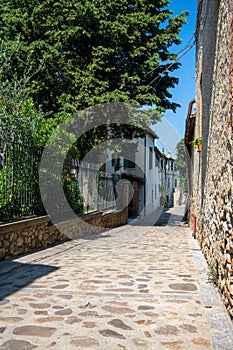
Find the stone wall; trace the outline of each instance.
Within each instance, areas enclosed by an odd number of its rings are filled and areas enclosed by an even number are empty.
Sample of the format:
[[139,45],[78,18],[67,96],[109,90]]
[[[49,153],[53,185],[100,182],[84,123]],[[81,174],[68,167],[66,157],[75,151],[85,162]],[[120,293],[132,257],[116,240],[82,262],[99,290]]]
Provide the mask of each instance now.
[[127,223],[127,210],[120,210],[109,213],[97,212],[83,215],[81,218],[56,225],[51,225],[50,217],[46,216],[28,219],[1,225],[0,226],[0,260],[32,251],[40,248],[44,248],[55,243],[71,239],[77,239],[89,234],[98,233],[102,232],[104,229],[111,228],[123,225]]
[[[203,4],[203,12],[199,14],[202,27],[199,33],[197,48],[197,106],[196,133],[201,129],[203,142],[201,154],[193,154],[194,160],[194,177],[191,215],[196,221],[197,238],[214,275],[219,278],[218,283],[225,305],[233,317],[233,212],[232,205],[233,183],[233,174],[232,169],[233,161],[232,124],[229,129],[229,120],[232,120],[231,96],[232,90],[228,89],[231,84],[231,77],[230,73],[232,65],[231,47],[233,6],[232,1],[205,0],[198,2]],[[213,27],[212,21],[216,22],[216,28]],[[213,59],[207,59],[210,54]],[[212,37],[215,32],[215,38]]]

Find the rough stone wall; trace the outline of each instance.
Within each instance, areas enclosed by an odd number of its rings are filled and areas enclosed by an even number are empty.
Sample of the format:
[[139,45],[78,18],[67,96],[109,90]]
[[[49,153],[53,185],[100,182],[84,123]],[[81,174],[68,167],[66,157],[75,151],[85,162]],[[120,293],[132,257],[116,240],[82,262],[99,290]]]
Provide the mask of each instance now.
[[48,224],[50,220],[49,216],[44,216],[44,217],[29,219],[2,225],[0,225],[0,259],[7,258],[11,256],[22,254],[34,249],[40,248],[54,243],[60,240],[65,239],[60,232],[55,232],[52,234],[50,234]]
[[[203,112],[202,109],[203,105],[202,100],[202,90],[203,58],[203,38],[204,16],[206,5],[207,0],[199,0],[198,11],[197,25],[196,32],[196,100],[195,127],[193,137],[193,139],[197,138],[202,137],[202,116]],[[200,220],[201,194],[202,181],[201,177],[202,169],[202,162],[203,150],[200,154],[192,145],[191,154],[191,159],[188,160],[190,167],[190,184],[191,190],[189,202],[189,225],[192,230],[194,238],[196,236],[196,230],[199,224]]]
[[63,223],[56,226],[50,224],[50,217],[46,216],[24,220],[7,224],[0,225],[0,260],[29,252],[36,249],[43,248],[58,242],[64,241],[68,239],[77,239],[89,234],[102,232],[106,228],[112,228],[126,224],[128,219],[127,210],[121,210],[105,214],[102,212],[97,212],[84,215],[81,220],[79,219]]
[[113,213],[109,213],[102,216],[101,225],[101,227],[106,228],[112,228],[124,225],[127,223],[128,219],[128,217],[127,210],[120,210],[122,211],[117,211]]
[[[194,198],[195,205],[200,204],[199,209],[196,208],[197,222],[197,237],[202,249],[209,264],[216,276],[219,276],[219,289],[222,293],[223,299],[229,312],[233,317],[233,211],[232,207],[233,179],[232,125],[229,125],[232,118],[232,109],[231,105],[232,101],[232,77],[231,73],[232,67],[232,53],[233,49],[232,40],[232,21],[233,5],[232,1],[226,0],[218,1],[206,0],[206,5],[205,9],[210,11],[210,5],[214,6],[214,1],[219,8],[217,15],[218,16],[215,45],[214,51],[212,33],[208,33],[203,27],[203,33],[205,45],[206,55],[208,55],[208,44],[210,48],[209,52],[215,52],[213,67],[208,67],[208,71],[204,64],[203,69],[202,81],[205,77],[205,87],[202,92],[202,117],[203,121],[202,130],[203,145],[202,160],[202,172],[201,181],[198,185],[201,191],[199,202]],[[204,17],[204,21],[210,21],[210,13]],[[205,91],[210,84],[208,94]],[[212,77],[207,78],[212,70]],[[200,97],[197,96],[197,104]]]

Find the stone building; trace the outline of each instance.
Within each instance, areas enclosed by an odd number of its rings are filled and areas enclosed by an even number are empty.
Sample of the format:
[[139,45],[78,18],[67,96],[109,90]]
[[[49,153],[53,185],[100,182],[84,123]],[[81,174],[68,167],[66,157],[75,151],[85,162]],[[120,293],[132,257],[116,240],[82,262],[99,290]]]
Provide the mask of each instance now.
[[[190,224],[210,267],[210,273],[218,286],[228,310],[233,317],[233,218],[232,213],[233,177],[232,120],[233,100],[233,0],[199,0],[196,33],[196,42],[197,46],[196,53],[196,110],[194,115],[190,104],[186,124],[185,140],[188,151],[189,177],[190,190],[189,213]],[[194,140],[201,140],[202,149],[194,149]]]

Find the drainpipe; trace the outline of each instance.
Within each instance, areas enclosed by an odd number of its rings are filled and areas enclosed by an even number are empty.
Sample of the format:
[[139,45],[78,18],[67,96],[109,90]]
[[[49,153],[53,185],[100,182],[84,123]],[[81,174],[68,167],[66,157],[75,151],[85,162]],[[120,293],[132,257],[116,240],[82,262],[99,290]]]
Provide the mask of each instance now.
[[196,223],[197,219],[195,215],[193,218],[193,236],[195,240],[196,238]]
[[146,216],[146,148],[147,144],[146,141],[146,133],[145,131],[144,147],[144,216]]

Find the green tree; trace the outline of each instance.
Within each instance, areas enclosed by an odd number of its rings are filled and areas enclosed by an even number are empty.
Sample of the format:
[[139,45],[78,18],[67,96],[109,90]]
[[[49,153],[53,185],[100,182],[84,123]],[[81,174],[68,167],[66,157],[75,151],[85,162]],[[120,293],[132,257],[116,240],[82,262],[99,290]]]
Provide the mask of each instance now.
[[187,171],[186,152],[186,147],[184,141],[184,139],[181,139],[176,146],[176,163],[179,173],[179,185],[180,189],[184,192],[188,192]]
[[36,72],[30,82],[27,96],[32,97],[35,106],[41,106],[43,111],[50,112],[51,116],[64,112],[73,113],[90,106],[107,102],[127,102],[155,106],[160,113],[168,109],[175,110],[178,105],[171,100],[170,88],[174,88],[178,81],[171,73],[179,67],[176,54],[172,52],[171,47],[181,42],[178,36],[182,26],[186,21],[186,11],[174,17],[169,7],[170,0],[120,0],[83,0],[79,1],[61,0],[8,0],[0,4],[0,35],[9,47],[19,40],[17,50],[12,57],[12,69],[7,72],[8,78],[17,72],[19,77],[29,67],[32,72]]
[[35,142],[37,142],[38,135],[37,134],[44,119],[44,113],[40,110],[35,108],[32,98],[28,96],[28,85],[33,75],[29,70],[27,71],[24,69],[19,75],[14,69],[12,62],[12,58],[15,54],[18,48],[19,42],[14,43],[13,47],[9,48],[5,43],[0,42],[0,142],[4,142],[4,139],[9,140],[14,133],[19,138],[24,136],[33,139],[35,136]]
[[11,47],[1,40],[0,43],[0,145],[4,150],[4,140],[9,141],[9,140],[13,134],[17,134],[17,137],[21,139],[25,137],[34,142],[35,147],[43,147],[52,133],[59,123],[69,116],[65,114],[61,115],[58,114],[52,117],[47,117],[40,107],[36,107],[30,94],[30,85],[36,74],[39,72],[40,68],[35,71],[29,67],[29,61],[25,60],[25,65],[22,69],[22,71],[16,71],[14,64],[14,58],[17,54],[20,44],[19,40],[13,43]]

